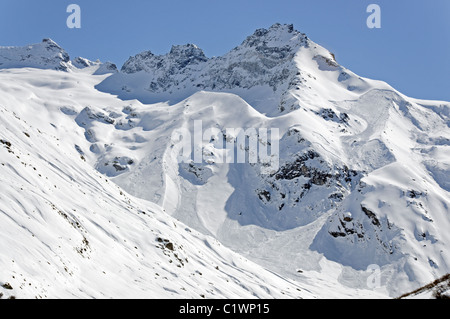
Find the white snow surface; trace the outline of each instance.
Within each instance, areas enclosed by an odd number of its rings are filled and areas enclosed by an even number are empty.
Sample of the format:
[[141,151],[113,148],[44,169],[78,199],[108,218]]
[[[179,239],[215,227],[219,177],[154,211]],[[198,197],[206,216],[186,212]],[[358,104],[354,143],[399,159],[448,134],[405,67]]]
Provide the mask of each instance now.
[[68,74],[54,71],[31,69],[1,71],[0,123],[1,127],[0,168],[0,203],[1,246],[0,255],[0,284],[10,284],[14,290],[2,290],[4,297],[14,296],[18,298],[199,298],[253,298],[314,297],[295,281],[282,278],[226,248],[215,239],[201,234],[168,215],[158,205],[133,197],[94,169],[87,153],[84,158],[81,150],[88,149],[89,142],[85,139],[84,132],[68,114],[82,111],[86,104],[118,106],[123,102],[93,89],[93,84],[101,78],[78,72]]
[[[450,102],[410,99],[384,82],[362,78],[337,63],[333,54],[290,26],[277,24],[267,29],[260,29],[223,57],[207,58],[196,45],[174,46],[170,53],[159,57],[147,51],[129,59],[119,72],[110,64],[66,57],[44,66],[38,64],[40,51],[32,51],[33,63],[2,62],[17,48],[0,47],[0,101],[0,190],[0,284],[9,282],[15,289],[3,293],[24,297],[85,297],[262,298],[381,298],[400,296],[450,272],[449,196],[450,156]],[[220,159],[225,153],[226,128],[279,128],[279,168],[268,174],[261,174],[261,164],[220,163]],[[220,132],[195,145],[208,155],[202,163],[179,163],[171,135],[181,128],[193,133],[195,120],[201,120],[204,129],[215,128]],[[369,265],[380,266],[380,285],[374,288],[368,285]]]

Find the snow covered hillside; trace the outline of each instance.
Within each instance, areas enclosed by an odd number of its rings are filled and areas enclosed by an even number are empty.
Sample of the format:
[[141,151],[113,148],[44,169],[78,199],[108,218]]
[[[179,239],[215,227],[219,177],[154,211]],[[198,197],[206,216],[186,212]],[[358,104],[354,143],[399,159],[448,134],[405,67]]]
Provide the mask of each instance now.
[[104,94],[98,94],[93,87],[98,78],[93,78],[90,73],[76,72],[69,74],[54,71],[33,69],[17,69],[0,72],[0,224],[0,297],[5,298],[203,298],[249,298],[314,297],[297,283],[283,278],[249,261],[221,245],[217,240],[201,234],[166,214],[160,207],[147,201],[134,198],[94,169],[88,161],[88,143],[83,130],[68,115],[83,111],[87,104],[117,106],[124,103]]
[[411,292],[405,294],[397,298],[400,299],[450,299],[450,274],[449,274],[437,279],[431,283],[430,283]]
[[28,68],[49,69],[66,71],[96,66],[98,66],[94,74],[98,75],[118,72],[117,67],[110,62],[102,63],[98,61],[93,62],[81,57],[77,57],[72,62],[68,53],[51,39],[43,39],[41,43],[30,45],[23,47],[0,47],[0,69],[23,68]]
[[[56,296],[98,296],[249,297],[395,297],[419,287],[450,272],[450,208],[450,102],[410,99],[383,82],[362,78],[337,63],[334,55],[289,25],[276,24],[268,29],[260,29],[224,56],[209,58],[194,44],[174,46],[168,54],[158,56],[146,51],[128,59],[119,72],[113,63],[93,62],[80,58],[71,61],[67,53],[51,40],[24,48],[0,47],[1,167],[0,223],[2,240],[0,282],[25,287],[16,280],[34,280],[25,296]],[[279,136],[270,149],[279,144],[278,165],[267,174],[264,163],[224,163],[223,158],[229,151],[227,142],[237,140],[227,129],[279,129]],[[199,120],[206,133],[202,141],[194,141],[193,149],[202,151],[204,161],[180,163],[173,133],[181,130],[194,136]],[[368,286],[368,267],[379,267],[379,286]],[[247,145],[238,142],[234,147],[251,153]]]

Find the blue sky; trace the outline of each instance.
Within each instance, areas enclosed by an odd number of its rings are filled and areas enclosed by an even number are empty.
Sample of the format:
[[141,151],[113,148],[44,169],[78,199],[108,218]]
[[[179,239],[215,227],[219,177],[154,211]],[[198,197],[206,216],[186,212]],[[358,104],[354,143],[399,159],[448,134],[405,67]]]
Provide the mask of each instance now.
[[[276,23],[292,23],[296,29],[307,34],[312,40],[322,45],[334,53],[339,63],[362,76],[386,81],[404,94],[419,98],[450,101],[450,0],[307,0],[246,1],[186,0],[158,1],[145,0],[0,0],[0,45],[23,45],[40,42],[43,38],[50,37],[67,50],[71,57],[82,56],[93,60],[112,61],[120,67],[128,57],[145,50],[160,54],[168,52],[172,44],[194,43],[203,49],[207,56],[222,55],[238,45],[258,28],[267,28]],[[369,29],[366,25],[366,8],[371,2],[381,6],[381,29]],[[66,25],[66,8],[73,2],[81,7],[81,29],[69,29]]]

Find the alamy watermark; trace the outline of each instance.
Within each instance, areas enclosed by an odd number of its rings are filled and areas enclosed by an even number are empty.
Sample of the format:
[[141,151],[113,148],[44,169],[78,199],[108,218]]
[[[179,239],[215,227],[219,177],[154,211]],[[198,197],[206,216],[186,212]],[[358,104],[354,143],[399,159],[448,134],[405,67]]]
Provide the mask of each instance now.
[[367,278],[366,282],[367,286],[369,289],[373,289],[380,288],[381,286],[381,269],[379,265],[375,264],[372,264],[367,267],[366,272],[370,274]]
[[[381,7],[377,4],[369,4],[367,7],[366,12],[371,14],[367,17],[366,24],[369,29],[381,28]],[[71,4],[67,6],[66,12],[71,14],[67,17],[66,23],[67,27],[71,29],[77,28],[77,29],[81,28],[81,9],[79,5],[75,4]]]
[[369,29],[379,28],[377,29],[381,28],[381,9],[379,5],[377,4],[369,4],[366,10],[367,13],[372,13],[367,17],[366,24]]
[[178,163],[195,163],[200,164],[204,162],[220,164],[223,163],[239,163],[260,164],[261,174],[272,174],[279,169],[279,128],[227,128],[223,131],[215,127],[211,127],[204,130],[202,120],[196,120],[193,124],[193,137],[190,130],[186,128],[181,128],[174,130],[171,136],[172,145],[172,149],[176,154]]
[[66,24],[68,28],[72,29],[77,28],[77,29],[81,28],[81,9],[79,5],[75,4],[71,4],[67,7],[66,11],[67,13],[71,13],[68,17],[66,21]]

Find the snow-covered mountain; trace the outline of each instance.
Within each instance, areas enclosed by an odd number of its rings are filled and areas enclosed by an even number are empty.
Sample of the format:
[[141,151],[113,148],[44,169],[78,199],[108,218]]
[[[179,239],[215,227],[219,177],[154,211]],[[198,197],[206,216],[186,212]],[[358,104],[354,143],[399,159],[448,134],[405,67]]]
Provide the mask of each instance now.
[[98,75],[118,72],[116,65],[110,62],[102,63],[99,60],[94,62],[84,58],[78,57],[71,61],[68,53],[51,39],[43,39],[41,43],[39,43],[22,47],[0,47],[0,69],[23,68],[27,68],[50,69],[64,71],[94,67],[98,68],[94,74]]
[[0,47],[0,69],[27,67],[34,68],[51,69],[67,71],[70,67],[70,55],[51,39],[45,39],[40,43],[22,47]]
[[[25,48],[0,47],[0,98],[3,153],[0,158],[3,183],[0,204],[2,242],[8,243],[1,251],[0,281],[23,286],[16,281],[25,279],[40,283],[39,290],[24,295],[54,296],[61,293],[71,296],[132,296],[215,297],[378,297],[399,296],[450,272],[449,230],[450,183],[450,102],[410,99],[384,82],[364,78],[339,65],[333,54],[290,26],[277,24],[267,29],[260,29],[224,56],[209,58],[194,44],[173,46],[168,54],[158,56],[146,51],[128,59],[119,72],[112,63],[92,62],[82,58],[72,59],[51,40]],[[223,163],[223,155],[228,153],[227,142],[237,139],[227,129],[279,129],[277,167],[263,174],[265,163]],[[195,135],[198,121],[206,132],[203,141],[195,140],[191,148],[203,151],[203,161],[180,163],[172,133],[182,131]],[[379,270],[379,285],[367,284],[374,266]],[[252,152],[242,141],[236,143],[234,148]],[[166,276],[171,285],[153,279]]]

